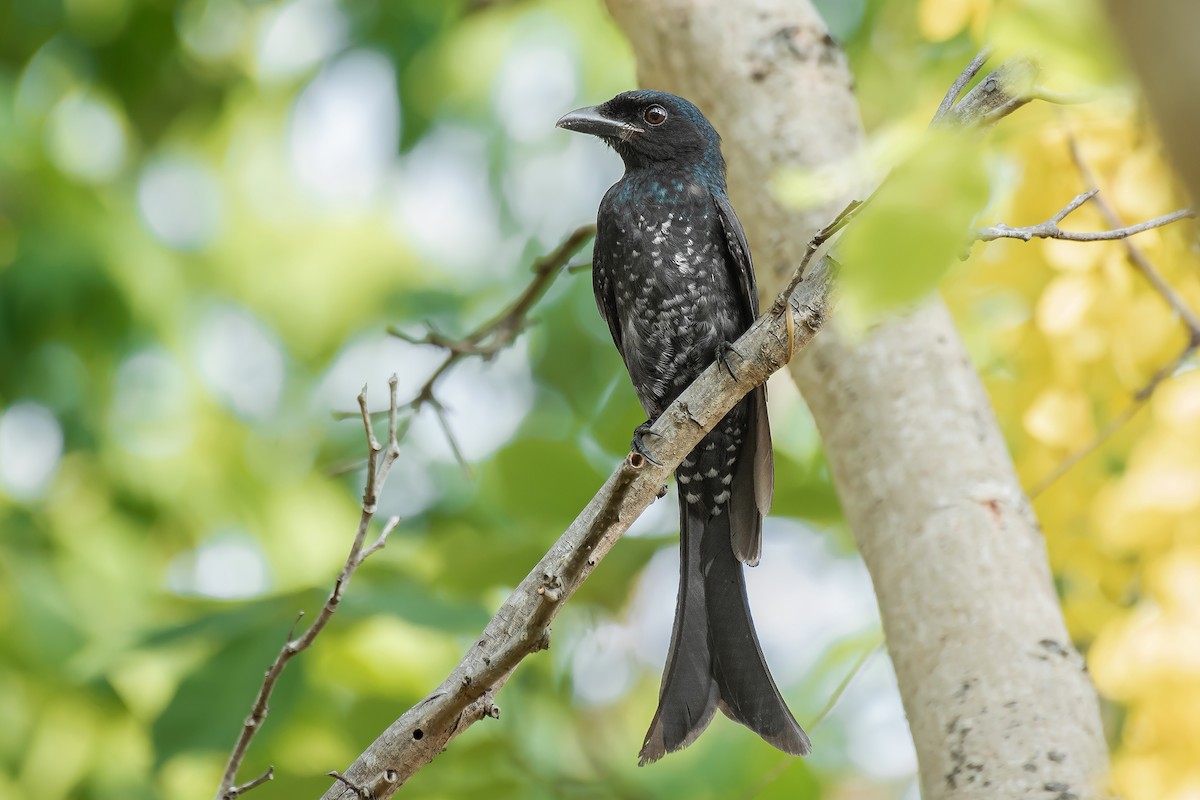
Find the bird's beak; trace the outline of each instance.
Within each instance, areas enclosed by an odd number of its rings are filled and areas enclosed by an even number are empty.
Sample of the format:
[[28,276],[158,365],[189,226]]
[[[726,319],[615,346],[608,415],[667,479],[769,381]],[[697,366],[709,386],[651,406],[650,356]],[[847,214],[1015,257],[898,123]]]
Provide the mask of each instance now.
[[607,116],[602,112],[598,106],[591,106],[578,109],[565,115],[558,120],[556,127],[597,136],[604,137],[627,139],[632,135],[642,133],[642,129],[630,123]]

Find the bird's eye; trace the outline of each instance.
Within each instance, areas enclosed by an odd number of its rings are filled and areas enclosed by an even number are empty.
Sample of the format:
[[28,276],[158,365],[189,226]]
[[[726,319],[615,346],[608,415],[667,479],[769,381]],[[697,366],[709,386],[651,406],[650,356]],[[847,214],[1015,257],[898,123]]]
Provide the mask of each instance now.
[[667,118],[667,112],[661,105],[650,105],[643,113],[643,119],[649,124],[653,126],[660,126]]

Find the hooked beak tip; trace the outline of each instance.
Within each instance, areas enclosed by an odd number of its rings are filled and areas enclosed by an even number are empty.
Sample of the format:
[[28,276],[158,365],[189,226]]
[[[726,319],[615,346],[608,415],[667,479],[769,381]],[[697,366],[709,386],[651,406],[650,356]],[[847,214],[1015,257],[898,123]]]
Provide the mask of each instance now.
[[619,137],[626,138],[632,134],[641,132],[639,128],[629,123],[605,115],[598,106],[579,108],[564,115],[556,123],[557,128],[604,137]]
[[597,107],[585,107],[569,112],[557,120],[555,127],[567,130],[579,130],[590,127],[596,127],[604,118]]

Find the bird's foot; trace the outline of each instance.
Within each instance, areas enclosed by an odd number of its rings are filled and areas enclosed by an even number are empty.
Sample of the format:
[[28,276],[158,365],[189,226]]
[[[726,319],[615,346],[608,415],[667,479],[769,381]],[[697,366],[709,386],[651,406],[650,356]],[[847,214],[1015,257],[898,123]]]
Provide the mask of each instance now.
[[726,341],[722,341],[717,345],[716,356],[717,363],[722,366],[733,380],[737,380],[737,377],[732,368],[728,358],[730,353],[737,356],[740,361],[745,361],[745,356],[730,343]]
[[643,437],[650,435],[658,437],[662,435],[651,429],[652,420],[647,420],[635,429],[631,444],[632,451],[637,453],[656,466],[661,466],[661,462],[656,459],[649,453],[643,440]]

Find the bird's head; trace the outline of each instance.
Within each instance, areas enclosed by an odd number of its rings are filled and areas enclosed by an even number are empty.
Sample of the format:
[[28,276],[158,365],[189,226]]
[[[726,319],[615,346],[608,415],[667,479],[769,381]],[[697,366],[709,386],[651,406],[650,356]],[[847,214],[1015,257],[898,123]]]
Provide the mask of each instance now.
[[713,177],[724,180],[724,164],[720,151],[720,137],[710,123],[695,105],[683,98],[662,91],[639,90],[625,92],[600,105],[582,108],[566,114],[557,123],[557,127],[598,136],[617,151],[628,169],[662,166],[674,168],[698,168],[712,173]]

